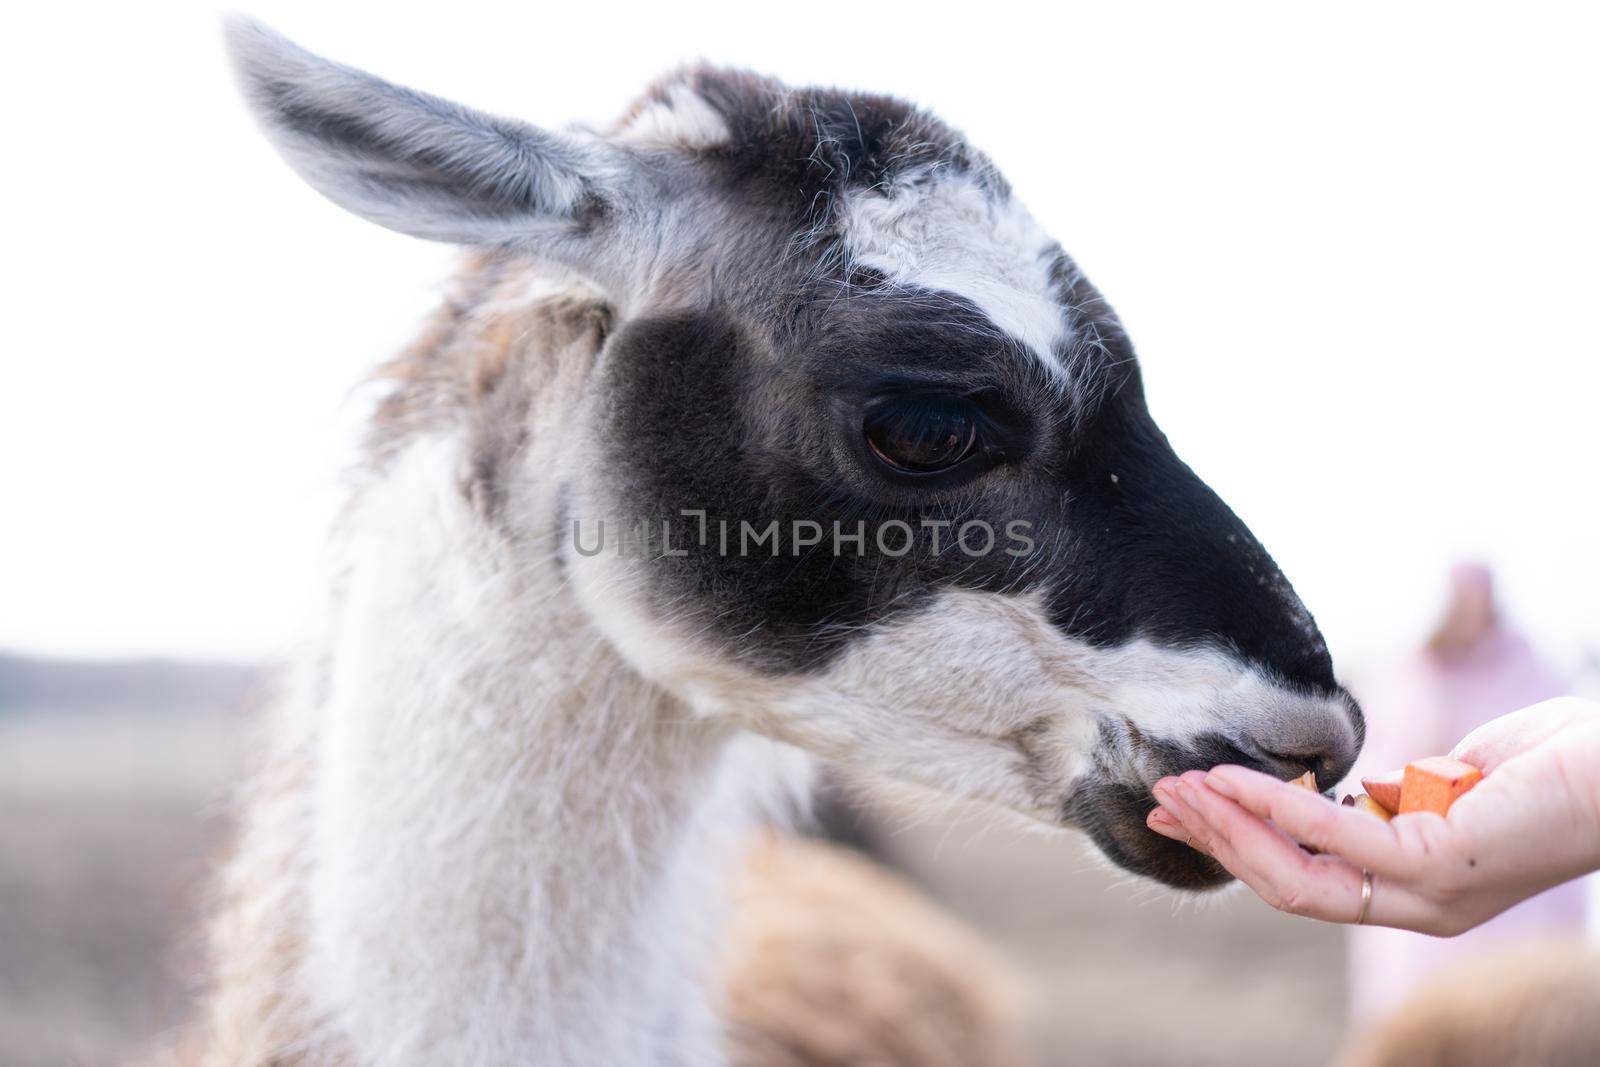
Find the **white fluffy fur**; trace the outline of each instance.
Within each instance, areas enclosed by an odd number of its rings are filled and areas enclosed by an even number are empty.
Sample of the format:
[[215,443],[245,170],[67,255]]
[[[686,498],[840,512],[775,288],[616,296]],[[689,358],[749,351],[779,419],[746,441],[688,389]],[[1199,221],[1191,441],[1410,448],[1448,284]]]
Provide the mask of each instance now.
[[717,912],[724,847],[771,785],[791,781],[790,758],[767,743],[731,743],[731,730],[692,718],[680,703],[624,667],[561,590],[552,565],[520,566],[459,492],[460,446],[438,438],[415,443],[350,515],[342,548],[345,576],[327,704],[322,713],[307,970],[315,1009],[373,1065],[554,1063],[623,1066],[722,1062],[705,992],[706,943]]
[[1051,290],[1049,271],[1055,244],[1013,195],[998,201],[966,172],[938,172],[919,181],[907,181],[887,191],[863,190],[850,193],[845,205],[845,243],[854,261],[883,273],[893,282],[952,292],[972,300],[998,328],[1025,345],[1052,369],[1063,371],[1058,349],[1069,336],[1069,325],[1057,296]]

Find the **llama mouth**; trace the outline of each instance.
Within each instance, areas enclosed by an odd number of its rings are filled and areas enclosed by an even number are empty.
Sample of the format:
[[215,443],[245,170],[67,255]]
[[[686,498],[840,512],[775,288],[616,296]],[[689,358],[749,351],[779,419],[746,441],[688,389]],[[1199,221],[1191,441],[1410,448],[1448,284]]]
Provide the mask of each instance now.
[[[1151,831],[1145,821],[1157,805],[1150,788],[1160,778],[1226,763],[1245,766],[1289,781],[1307,770],[1307,762],[1292,756],[1272,753],[1249,741],[1236,741],[1218,733],[1203,733],[1179,742],[1152,737],[1120,714],[1102,717],[1093,769],[1073,787],[1059,808],[1059,821],[1084,831],[1106,857],[1121,868],[1178,889],[1201,891],[1217,888],[1233,879],[1212,857]],[[1334,765],[1329,772],[1342,778],[1344,767]],[[1331,788],[1323,795],[1333,798]]]
[[1178,889],[1198,891],[1213,890],[1231,881],[1233,876],[1208,855],[1150,831],[1145,820],[1157,805],[1147,786],[1094,778],[1077,786],[1062,807],[1062,822],[1084,831],[1107,858],[1125,870]]

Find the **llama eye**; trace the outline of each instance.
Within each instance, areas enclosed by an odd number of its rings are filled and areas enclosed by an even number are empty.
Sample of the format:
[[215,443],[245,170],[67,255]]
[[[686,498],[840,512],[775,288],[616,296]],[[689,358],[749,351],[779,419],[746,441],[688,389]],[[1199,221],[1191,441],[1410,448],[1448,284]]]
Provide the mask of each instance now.
[[916,474],[938,473],[958,465],[978,448],[978,420],[970,404],[961,398],[944,398],[897,398],[880,402],[868,410],[863,421],[863,433],[870,449],[880,460],[895,470]]

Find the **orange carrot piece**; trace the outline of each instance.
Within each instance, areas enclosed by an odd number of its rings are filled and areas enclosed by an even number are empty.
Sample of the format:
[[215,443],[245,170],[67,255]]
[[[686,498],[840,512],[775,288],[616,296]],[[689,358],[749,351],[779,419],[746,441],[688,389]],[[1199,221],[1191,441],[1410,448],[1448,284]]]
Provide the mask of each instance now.
[[1385,808],[1391,815],[1397,813],[1400,807],[1404,769],[1398,769],[1383,774],[1361,779],[1361,784],[1373,801]]
[[1409,763],[1404,769],[1399,814],[1428,811],[1444,816],[1455,800],[1475,786],[1482,779],[1482,773],[1477,768],[1455,759],[1440,756],[1427,758]]
[[1311,771],[1308,771],[1299,777],[1290,781],[1288,784],[1297,786],[1315,793],[1320,793],[1316,780],[1315,773]]

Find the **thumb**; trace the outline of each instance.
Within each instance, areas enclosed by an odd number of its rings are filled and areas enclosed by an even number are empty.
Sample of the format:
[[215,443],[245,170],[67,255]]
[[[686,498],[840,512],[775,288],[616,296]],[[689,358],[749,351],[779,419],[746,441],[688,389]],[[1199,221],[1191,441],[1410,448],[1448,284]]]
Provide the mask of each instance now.
[[1526,707],[1491,721],[1472,731],[1452,749],[1450,756],[1477,767],[1487,775],[1503,762],[1539,745],[1568,725],[1581,718],[1594,719],[1600,712],[1600,706],[1573,698],[1557,698]]

